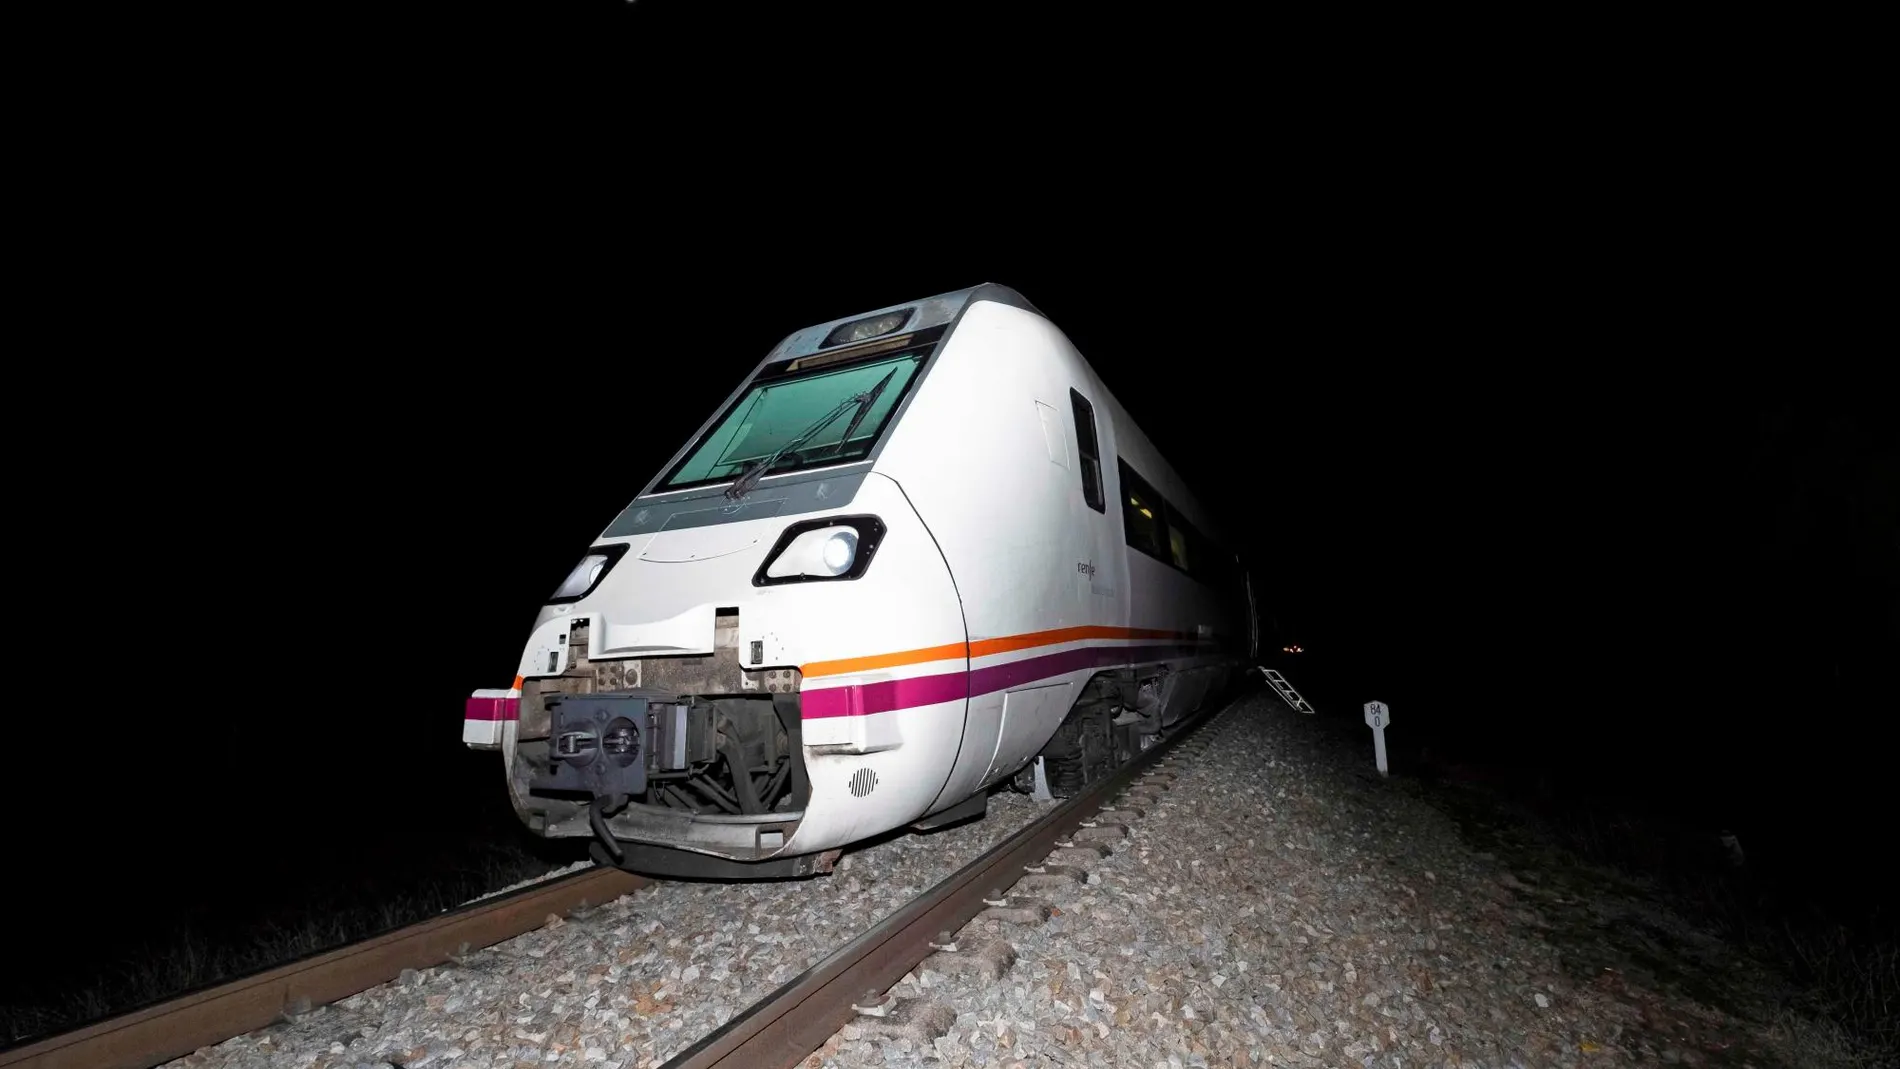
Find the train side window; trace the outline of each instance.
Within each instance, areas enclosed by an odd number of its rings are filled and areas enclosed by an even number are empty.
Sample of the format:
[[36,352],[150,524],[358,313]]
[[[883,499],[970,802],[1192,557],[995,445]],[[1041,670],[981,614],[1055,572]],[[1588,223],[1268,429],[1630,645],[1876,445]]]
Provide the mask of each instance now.
[[1128,545],[1160,560],[1166,561],[1172,558],[1166,547],[1168,542],[1162,500],[1126,463],[1118,459],[1125,532],[1125,539]]
[[1071,389],[1071,395],[1075,422],[1082,486],[1086,503],[1096,511],[1105,513],[1105,500],[1102,487],[1100,454],[1091,405],[1078,391]]
[[1196,560],[1200,554],[1192,552],[1192,543],[1198,540],[1198,532],[1190,526],[1169,507],[1167,514],[1168,518],[1167,526],[1169,557],[1176,568],[1192,574],[1191,562]]

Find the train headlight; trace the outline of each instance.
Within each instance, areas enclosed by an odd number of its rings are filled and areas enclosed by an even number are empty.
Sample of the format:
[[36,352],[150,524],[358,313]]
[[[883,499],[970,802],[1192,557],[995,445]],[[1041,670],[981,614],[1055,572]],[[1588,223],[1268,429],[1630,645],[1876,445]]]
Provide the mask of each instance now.
[[835,576],[847,572],[855,560],[858,538],[854,529],[844,529],[833,532],[826,537],[820,554],[822,567],[829,574]]
[[875,516],[829,518],[799,523],[787,528],[753,578],[754,586],[801,582],[858,578],[867,570],[885,532],[885,527]]
[[624,544],[593,547],[573,569],[549,599],[550,603],[576,601],[591,592],[627,548]]
[[606,567],[607,560],[604,555],[588,554],[575,568],[556,591],[554,597],[577,597],[593,587]]

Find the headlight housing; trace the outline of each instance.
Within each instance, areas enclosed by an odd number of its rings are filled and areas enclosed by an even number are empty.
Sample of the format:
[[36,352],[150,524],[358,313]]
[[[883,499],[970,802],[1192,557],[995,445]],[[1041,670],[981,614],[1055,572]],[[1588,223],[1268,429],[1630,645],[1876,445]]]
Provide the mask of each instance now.
[[831,517],[794,524],[786,529],[753,577],[753,585],[758,586],[860,578],[868,568],[885,533],[886,527],[874,516]]
[[568,575],[548,600],[550,604],[577,601],[593,591],[618,559],[626,552],[627,546],[623,544],[593,546]]

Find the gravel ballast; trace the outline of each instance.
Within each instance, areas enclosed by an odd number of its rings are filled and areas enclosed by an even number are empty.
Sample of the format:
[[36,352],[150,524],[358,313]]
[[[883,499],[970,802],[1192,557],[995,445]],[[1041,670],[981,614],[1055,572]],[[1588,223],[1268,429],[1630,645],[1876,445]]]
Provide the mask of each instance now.
[[[1648,926],[1645,948],[1688,969],[1750,973],[1748,962],[1723,959],[1720,946],[1613,878],[1553,883],[1550,871],[1513,870],[1499,854],[1473,848],[1452,818],[1415,785],[1382,779],[1371,769],[1369,732],[1363,752],[1267,696],[1241,701],[1209,727],[1168,787],[1149,789],[1138,818],[1113,806],[1128,832],[1107,857],[1082,861],[1083,881],[1039,879],[1032,896],[1050,906],[1047,922],[1018,924],[980,918],[956,934],[957,955],[936,954],[891,992],[955,1020],[941,1035],[917,1036],[866,1017],[846,1026],[805,1064],[846,1069],[903,1065],[1152,1067],[1243,1066],[1539,1069],[1619,1065],[1810,1066],[1826,1063],[1814,1049],[1762,1025],[1775,1015],[1760,999],[1743,1007],[1755,1023],[1667,989],[1666,970],[1643,971],[1615,946],[1637,920]],[[1743,1002],[1773,987],[1765,981],[1726,992]],[[1006,970],[985,965],[1001,955],[1011,959]]]
[[986,819],[925,834],[905,833],[846,853],[832,874],[799,882],[659,883],[572,919],[560,920],[446,966],[406,974],[402,979],[168,1063],[174,1069],[263,1069],[267,1067],[473,1067],[564,1064],[640,1069],[657,1066],[1051,807],[1004,790],[992,796]]
[[[1240,700],[1183,747],[1192,755],[1126,792],[1097,823],[956,936],[956,951],[936,955],[891,991],[891,1017],[858,1017],[805,1061],[810,1069],[888,1066],[1370,1067],[1817,1066],[1832,1064],[1775,1022],[1771,981],[1622,880],[1558,870],[1525,853],[1473,838],[1433,789],[1372,773],[1370,755],[1264,694]],[[508,942],[170,1063],[193,1068],[596,1065],[614,1069],[653,1068],[1050,807],[1004,791],[993,797],[988,819],[928,835],[905,834],[849,854],[831,876],[793,883],[659,885]],[[1720,997],[1701,998],[1670,982],[1668,964],[1730,978]]]

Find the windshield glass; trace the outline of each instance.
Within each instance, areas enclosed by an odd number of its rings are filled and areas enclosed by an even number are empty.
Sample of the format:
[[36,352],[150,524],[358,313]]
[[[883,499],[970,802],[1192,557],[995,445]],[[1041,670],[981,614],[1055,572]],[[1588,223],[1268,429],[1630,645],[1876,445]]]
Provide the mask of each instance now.
[[865,405],[862,417],[849,410],[774,462],[772,474],[857,460],[868,454],[926,358],[930,346],[924,346],[843,366],[809,368],[761,377],[706,434],[657,489],[670,490],[735,479],[750,466],[787,445],[853,397],[870,392],[889,376],[874,400]]

